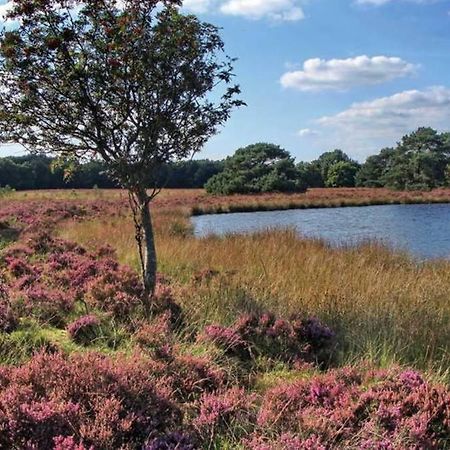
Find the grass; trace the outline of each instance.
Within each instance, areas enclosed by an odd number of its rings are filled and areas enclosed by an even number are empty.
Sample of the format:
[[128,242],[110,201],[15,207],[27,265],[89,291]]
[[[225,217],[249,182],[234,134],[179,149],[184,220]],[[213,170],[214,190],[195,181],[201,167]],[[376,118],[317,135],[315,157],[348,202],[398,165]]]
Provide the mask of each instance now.
[[[260,311],[268,309],[284,316],[295,313],[303,313],[317,316],[336,329],[340,338],[339,361],[341,365],[366,360],[381,366],[387,366],[394,363],[411,365],[448,378],[450,330],[450,262],[440,261],[419,264],[407,254],[396,253],[376,243],[370,243],[354,248],[335,249],[319,241],[301,239],[291,230],[271,231],[243,236],[212,237],[197,239],[190,234],[189,207],[198,204],[202,211],[212,211],[215,198],[205,197],[205,204],[200,203],[204,194],[196,192],[168,191],[163,194],[153,209],[160,270],[176,281],[178,300],[185,309],[193,324],[202,324],[212,322],[230,323],[242,312]],[[89,246],[108,243],[117,249],[120,261],[137,268],[132,222],[124,217],[108,220],[66,224],[61,231],[63,237]],[[317,201],[330,203],[346,201],[363,202],[366,197],[374,201],[379,194],[362,190],[360,198],[355,190],[337,190],[333,199],[329,189],[309,194]],[[195,275],[206,270],[212,270],[216,273],[210,281],[195,282]],[[422,194],[422,200],[433,201],[449,195],[448,191]],[[412,201],[412,193],[393,193],[399,202]],[[266,196],[263,201],[268,202],[273,198],[292,203],[292,197]],[[234,197],[238,206],[247,204],[246,198]],[[226,197],[222,202],[232,201]],[[261,198],[252,201],[262,202]]]

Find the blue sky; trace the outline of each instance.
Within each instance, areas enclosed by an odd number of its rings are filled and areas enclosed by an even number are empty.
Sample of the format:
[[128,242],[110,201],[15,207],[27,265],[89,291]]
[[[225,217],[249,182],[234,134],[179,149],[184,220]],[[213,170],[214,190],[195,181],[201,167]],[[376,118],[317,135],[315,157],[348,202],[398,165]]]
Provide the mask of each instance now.
[[[275,142],[288,150],[299,160],[312,160],[324,151],[341,148],[353,157],[361,161],[384,146],[393,145],[404,134],[420,126],[432,126],[440,130],[450,129],[450,0],[185,0],[185,8],[220,27],[228,54],[239,58],[235,70],[247,107],[235,112],[220,134],[211,140],[199,157],[221,158],[232,153],[239,147],[260,141]],[[2,147],[0,154],[18,153],[17,147]]]

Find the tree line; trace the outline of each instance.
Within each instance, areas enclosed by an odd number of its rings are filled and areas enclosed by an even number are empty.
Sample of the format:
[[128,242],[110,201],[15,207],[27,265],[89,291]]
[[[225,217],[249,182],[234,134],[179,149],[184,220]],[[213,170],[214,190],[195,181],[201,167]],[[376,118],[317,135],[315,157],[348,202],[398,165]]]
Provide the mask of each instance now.
[[[0,158],[0,187],[9,186],[14,189],[19,190],[50,189],[65,189],[118,188],[119,184],[109,177],[104,163],[100,161],[93,161],[78,165],[70,170],[70,176],[67,175],[69,167],[57,163],[57,159],[44,155],[37,155],[14,156]],[[208,160],[189,160],[162,165],[158,175],[160,186],[170,188],[202,188],[211,177],[223,170],[223,162]],[[148,185],[152,186],[152,181],[149,176]]]
[[[215,194],[253,193],[264,192],[302,192],[308,188],[323,187],[386,187],[399,190],[427,190],[438,187],[450,186],[450,133],[439,133],[431,128],[423,127],[403,137],[395,147],[381,149],[380,153],[368,157],[365,163],[360,164],[338,148],[324,153],[312,162],[296,162],[289,152],[274,144],[258,143],[237,150],[234,155],[220,161],[206,160],[192,160],[168,163],[160,168],[157,180],[148,178],[148,186],[156,184],[169,188],[206,188],[208,192]],[[18,190],[80,188],[115,188],[119,185],[109,177],[104,162],[93,161],[78,165],[69,178],[65,176],[67,167],[57,164],[54,158],[40,154],[0,158],[0,186],[9,186]]]
[[205,186],[208,192],[215,194],[251,193],[276,191],[287,192],[304,192],[307,188],[328,187],[385,187],[398,190],[429,190],[434,188],[450,186],[450,133],[439,133],[430,127],[422,127],[403,137],[395,147],[382,149],[378,154],[370,156],[363,164],[358,163],[341,150],[337,149],[324,153],[312,162],[300,162],[296,164],[289,152],[273,144],[259,143],[237,150],[235,154],[224,161],[224,170],[210,179]]

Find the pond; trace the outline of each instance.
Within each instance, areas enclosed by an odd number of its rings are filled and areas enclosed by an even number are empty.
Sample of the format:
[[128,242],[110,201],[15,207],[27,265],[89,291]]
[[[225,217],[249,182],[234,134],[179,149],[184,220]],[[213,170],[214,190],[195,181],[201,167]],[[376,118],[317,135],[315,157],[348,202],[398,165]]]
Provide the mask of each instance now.
[[406,250],[420,259],[445,258],[450,259],[450,204],[422,204],[420,205],[392,205],[279,211],[206,215],[192,218],[196,236],[201,237],[211,234],[222,235],[233,233],[246,233],[268,229],[293,228],[302,236],[323,239],[334,245],[346,245],[357,244],[363,241],[372,240],[380,241],[396,249]]

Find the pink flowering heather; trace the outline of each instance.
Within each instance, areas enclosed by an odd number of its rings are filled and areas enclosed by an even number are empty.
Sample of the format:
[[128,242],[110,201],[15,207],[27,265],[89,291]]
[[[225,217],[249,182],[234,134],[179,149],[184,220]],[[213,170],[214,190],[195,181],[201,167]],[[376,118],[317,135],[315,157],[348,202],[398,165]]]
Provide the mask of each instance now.
[[127,267],[119,267],[116,271],[104,272],[92,281],[88,286],[86,301],[93,307],[110,313],[115,317],[119,319],[127,318],[141,303],[141,298],[143,294],[142,284],[137,274]]
[[245,441],[245,447],[249,450],[324,450],[328,450],[328,449],[323,442],[321,442],[320,438],[314,435],[304,439],[289,433],[286,433],[274,439],[264,438],[256,434],[252,438]]
[[191,436],[178,432],[174,432],[167,435],[157,438],[153,439],[151,442],[144,446],[143,450],[194,450],[198,449],[193,438]]
[[46,287],[45,285],[35,284],[33,286],[26,289],[20,297],[24,298],[24,303],[26,310],[32,313],[37,318],[43,322],[56,326],[64,326],[66,314],[70,312],[73,308],[75,299],[73,294],[69,291],[64,292],[58,289]]
[[100,323],[99,319],[94,315],[87,315],[89,316],[84,316],[71,323],[67,328],[67,331],[70,337],[76,342],[80,344],[87,345],[91,344],[98,336]]
[[[390,445],[397,442],[405,443],[405,448],[430,449],[444,448],[450,434],[450,392],[442,386],[434,386],[424,381],[419,375],[410,370],[402,372],[396,371],[383,375],[371,374],[356,377],[338,370],[307,380],[301,380],[274,388],[265,394],[258,417],[258,422],[262,429],[277,430],[282,433],[315,433],[323,442],[338,444],[337,448],[391,448]],[[355,435],[358,439],[355,445]],[[399,448],[393,444],[392,448]]]
[[222,431],[232,429],[234,425],[238,424],[240,429],[244,430],[246,425],[249,426],[254,422],[254,403],[255,399],[249,395],[241,388],[235,387],[220,393],[204,394],[199,401],[199,415],[193,420],[193,425],[202,436],[210,436],[214,433],[218,433]]
[[205,327],[201,340],[207,340],[212,342],[222,349],[228,354],[242,356],[246,357],[249,353],[249,345],[241,336],[237,331],[230,327],[225,327],[217,325],[212,325]]
[[18,319],[11,306],[8,289],[5,283],[0,276],[0,332],[9,332],[13,331],[16,327],[18,323]]
[[187,355],[183,355],[175,357],[169,364],[168,369],[171,375],[171,381],[173,390],[176,397],[183,401],[198,399],[202,394],[213,393],[223,388],[229,381],[229,377],[225,370],[206,357],[198,357]]
[[94,450],[93,447],[87,448],[81,443],[77,443],[76,439],[72,436],[67,437],[63,436],[58,436],[53,439],[54,443],[54,445],[53,450]]
[[58,445],[63,448],[108,449],[119,448],[140,449],[150,436],[164,435],[168,430],[181,428],[181,414],[176,404],[171,401],[169,391],[164,388],[160,373],[160,367],[149,360],[140,357],[112,359],[93,353],[66,356],[59,354],[35,356],[30,362],[18,368],[11,367],[0,372],[0,448],[24,448],[51,449]]
[[316,319],[306,319],[302,320],[295,318],[290,321],[276,318],[271,314],[264,314],[260,316],[252,315],[245,315],[238,319],[232,327],[213,325],[206,327],[201,338],[213,342],[227,353],[246,359],[250,358],[254,355],[259,355],[288,362],[297,363],[301,361],[322,363],[330,360],[334,341],[334,334],[331,330]]

